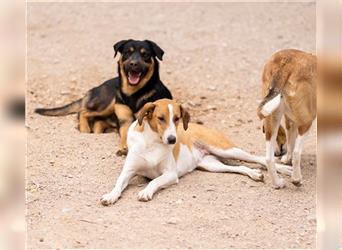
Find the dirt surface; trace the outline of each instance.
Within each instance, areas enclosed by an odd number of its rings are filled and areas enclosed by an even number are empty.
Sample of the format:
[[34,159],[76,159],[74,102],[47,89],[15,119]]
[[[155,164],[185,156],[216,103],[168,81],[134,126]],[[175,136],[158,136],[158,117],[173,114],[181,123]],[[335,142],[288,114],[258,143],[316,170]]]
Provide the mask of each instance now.
[[313,129],[305,146],[302,161],[304,184],[300,189],[292,185],[286,176],[287,186],[284,190],[273,190],[266,173],[265,183],[257,183],[244,176],[233,174],[219,174],[196,171],[181,178],[179,184],[157,193],[152,201],[146,203],[137,201],[137,194],[148,182],[142,178],[134,179],[115,206],[103,207],[99,202],[100,197],[111,189],[122,167],[124,158],[114,156],[118,146],[118,133],[96,135],[79,133],[76,129],[76,116],[58,117],[43,117],[33,113],[34,108],[65,104],[81,96],[89,89],[116,75],[117,58],[113,59],[113,44],[119,40],[129,38],[154,40],[166,51],[161,67],[161,79],[170,89],[175,97],[189,108],[193,121],[202,121],[208,126],[224,131],[234,142],[244,149],[256,154],[264,154],[264,139],[256,113],[256,108],[260,98],[260,76],[264,62],[276,51],[283,48],[295,48],[315,52],[315,4],[305,3],[279,4],[273,3],[181,4],[146,4],[100,3],[56,4],[28,3],[27,98],[27,115],[28,137],[27,160],[27,212],[28,248],[171,248],[315,248],[315,242],[316,128]]

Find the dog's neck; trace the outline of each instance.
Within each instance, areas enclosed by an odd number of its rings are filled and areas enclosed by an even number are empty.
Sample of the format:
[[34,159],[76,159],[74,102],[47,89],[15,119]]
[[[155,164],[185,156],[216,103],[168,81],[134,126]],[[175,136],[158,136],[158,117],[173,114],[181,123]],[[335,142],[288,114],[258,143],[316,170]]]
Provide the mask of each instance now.
[[160,139],[160,135],[152,129],[147,119],[145,118],[142,123],[142,125],[139,125],[137,122],[136,129],[136,130],[142,133],[144,137],[145,141],[147,145],[154,144],[169,150],[172,151],[174,145],[168,145],[163,143],[161,137]]
[[123,66],[119,66],[123,64],[122,63],[118,62],[118,71],[120,82],[120,87],[122,90],[123,94],[127,96],[127,97],[132,96],[138,96],[142,94],[140,93],[145,93],[148,91],[153,89],[155,84],[159,82],[160,81],[159,72],[159,63],[157,59],[153,59],[153,71],[152,76],[150,76],[146,83],[141,87],[137,86],[133,86],[129,85],[127,77],[124,72]]

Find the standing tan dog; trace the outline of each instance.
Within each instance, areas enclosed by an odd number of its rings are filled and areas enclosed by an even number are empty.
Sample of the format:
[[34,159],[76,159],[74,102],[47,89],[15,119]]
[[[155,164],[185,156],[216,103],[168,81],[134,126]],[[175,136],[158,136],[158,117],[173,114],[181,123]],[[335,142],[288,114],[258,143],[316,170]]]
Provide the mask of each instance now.
[[317,68],[317,61],[316,56],[302,51],[290,49],[280,51],[274,54],[265,66],[262,78],[262,93],[264,98],[258,108],[258,114],[264,123],[266,142],[266,157],[268,170],[275,188],[282,188],[286,185],[284,179],[278,176],[275,169],[274,150],[274,146],[280,123],[283,116],[285,116],[287,147],[287,153],[282,157],[281,161],[288,164],[292,162],[293,166],[292,183],[297,186],[301,185],[302,177],[300,164],[303,145],[312,124],[316,116],[316,90]]
[[[137,175],[141,175],[152,179],[146,187],[138,195],[138,199],[144,201],[151,200],[155,192],[170,185],[177,183],[179,178],[197,168],[200,168],[212,172],[229,172],[242,174],[248,176],[254,180],[259,181],[263,180],[263,175],[259,169],[252,169],[245,166],[230,166],[222,163],[219,159],[227,158],[259,163],[266,166],[266,161],[264,157],[256,156],[249,154],[236,146],[223,134],[216,130],[208,128],[198,124],[189,123],[190,117],[189,113],[180,105],[173,100],[166,99],[162,99],[153,103],[149,102],[142,108],[138,115],[137,121],[133,122],[128,131],[127,143],[129,148],[127,157],[124,166],[115,186],[112,191],[101,198],[102,205],[109,205],[115,203],[120,197],[122,192],[127,186],[131,178]],[[290,166],[276,164],[277,171],[287,174],[291,174],[292,170]],[[183,126],[178,126],[180,120],[182,120]]]

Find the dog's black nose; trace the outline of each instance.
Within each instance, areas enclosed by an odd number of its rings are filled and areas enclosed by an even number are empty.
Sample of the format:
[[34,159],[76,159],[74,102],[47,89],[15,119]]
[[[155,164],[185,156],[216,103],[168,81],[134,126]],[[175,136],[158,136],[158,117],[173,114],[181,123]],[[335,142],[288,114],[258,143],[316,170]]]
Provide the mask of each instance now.
[[130,62],[130,66],[135,67],[138,65],[138,61],[134,60],[131,60]]
[[175,144],[176,142],[176,137],[172,135],[170,135],[170,137],[169,135],[167,139],[168,143],[169,144]]

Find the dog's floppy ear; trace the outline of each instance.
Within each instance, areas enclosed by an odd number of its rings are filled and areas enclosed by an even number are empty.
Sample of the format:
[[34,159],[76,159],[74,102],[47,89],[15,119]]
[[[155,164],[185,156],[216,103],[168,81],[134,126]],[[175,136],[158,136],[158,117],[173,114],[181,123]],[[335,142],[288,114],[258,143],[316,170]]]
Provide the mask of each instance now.
[[137,118],[139,125],[142,125],[143,118],[147,116],[149,120],[150,118],[151,120],[153,112],[155,108],[155,104],[151,103],[153,102],[148,102],[148,104],[147,102],[139,112],[137,116]]
[[114,53],[115,51],[114,58],[117,54],[117,52],[123,53],[122,52],[124,45],[130,40],[122,40],[114,44],[113,49],[114,47]]
[[152,51],[153,51],[155,56],[161,61],[162,61],[162,59],[164,52],[155,42],[149,40],[145,40],[151,47]]
[[180,104],[181,115],[183,123],[183,126],[184,130],[187,130],[188,126],[188,124],[190,121],[190,115],[186,109],[184,109]]

